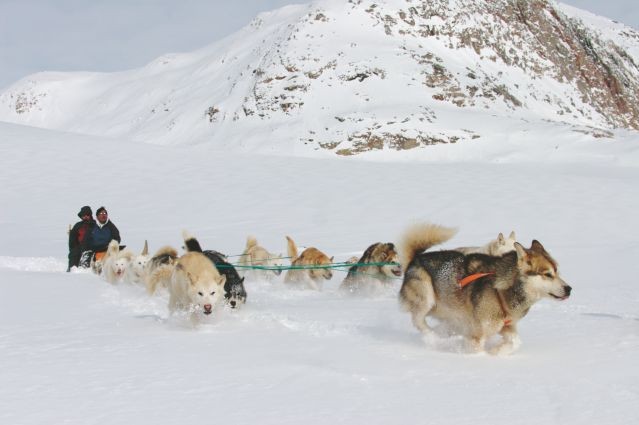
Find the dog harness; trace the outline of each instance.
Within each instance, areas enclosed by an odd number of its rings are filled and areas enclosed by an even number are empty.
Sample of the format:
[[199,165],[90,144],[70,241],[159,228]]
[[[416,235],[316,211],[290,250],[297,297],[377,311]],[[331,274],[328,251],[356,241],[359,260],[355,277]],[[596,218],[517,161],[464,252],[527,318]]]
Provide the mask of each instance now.
[[[493,272],[486,272],[484,273],[475,273],[467,276],[458,281],[460,288],[462,288],[475,281],[483,277],[496,274]],[[504,326],[509,326],[512,322],[506,306],[506,302],[502,294],[499,290],[495,289],[496,294],[501,308],[504,315]]]
[[484,273],[477,273],[469,275],[460,280],[459,283],[460,287],[462,288],[471,283],[483,277],[490,275],[494,275],[496,273],[492,272],[486,272]]

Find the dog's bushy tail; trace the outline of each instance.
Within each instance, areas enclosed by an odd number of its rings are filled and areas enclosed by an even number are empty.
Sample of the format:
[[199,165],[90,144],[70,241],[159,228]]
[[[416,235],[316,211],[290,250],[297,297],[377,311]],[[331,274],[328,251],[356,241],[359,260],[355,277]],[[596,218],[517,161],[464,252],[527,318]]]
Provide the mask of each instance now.
[[153,255],[152,260],[156,262],[157,264],[172,263],[178,256],[176,249],[172,247],[167,245],[162,247]]
[[287,242],[287,251],[288,255],[291,259],[291,263],[293,263],[298,257],[298,251],[295,242],[288,236],[286,236]]
[[458,229],[427,223],[415,224],[408,228],[401,239],[400,248],[400,256],[402,268],[405,271],[407,267],[417,254],[422,252],[434,246],[442,243],[452,238],[456,233]]
[[184,229],[182,233],[183,237],[185,246],[185,250],[188,252],[203,252],[198,240],[192,235],[191,235],[185,230]]
[[106,255],[110,256],[114,256],[118,254],[119,250],[119,243],[116,239],[112,239],[108,245]]

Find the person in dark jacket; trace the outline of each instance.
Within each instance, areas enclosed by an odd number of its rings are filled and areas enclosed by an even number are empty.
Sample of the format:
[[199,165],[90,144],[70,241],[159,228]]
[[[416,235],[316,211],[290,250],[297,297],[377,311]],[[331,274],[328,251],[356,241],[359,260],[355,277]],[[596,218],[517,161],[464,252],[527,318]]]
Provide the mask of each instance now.
[[88,206],[83,206],[77,215],[82,220],[75,224],[69,232],[69,244],[68,265],[67,272],[71,271],[71,267],[78,267],[79,265],[82,252],[89,249],[89,243],[91,231],[95,225],[91,208]]
[[95,252],[101,252],[106,251],[109,243],[114,239],[121,243],[120,233],[118,229],[109,219],[107,210],[102,206],[96,210],[96,215],[97,221],[91,231],[90,238],[90,249]]

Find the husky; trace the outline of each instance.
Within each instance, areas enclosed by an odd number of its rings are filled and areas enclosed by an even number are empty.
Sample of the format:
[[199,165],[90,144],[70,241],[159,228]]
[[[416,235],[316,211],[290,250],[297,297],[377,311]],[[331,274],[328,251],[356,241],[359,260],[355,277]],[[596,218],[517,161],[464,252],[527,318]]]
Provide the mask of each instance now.
[[454,249],[464,254],[481,253],[493,256],[500,256],[508,252],[515,251],[514,245],[516,241],[515,231],[511,231],[510,236],[506,239],[501,231],[498,235],[497,238],[487,243],[486,245],[477,247],[463,247]]
[[543,298],[562,300],[569,298],[572,288],[559,276],[557,263],[537,240],[533,240],[530,248],[526,249],[518,242],[514,243],[515,250],[498,257],[484,254],[464,254],[458,251],[422,252],[449,239],[456,233],[455,229],[429,224],[421,224],[409,229],[402,241],[402,263],[404,270],[404,279],[399,295],[400,305],[411,314],[413,324],[425,335],[432,331],[426,320],[426,316],[432,316],[450,327],[453,332],[463,335],[473,351],[485,351],[485,340],[498,333],[502,336],[500,344],[489,351],[493,354],[507,354],[516,350],[521,343],[517,331],[517,323],[526,315],[533,304]]
[[178,253],[172,246],[165,246],[160,248],[146,264],[144,272],[144,281],[148,294],[152,295],[156,292],[158,285],[166,287],[166,283],[170,280],[171,275],[178,258]]
[[[259,246],[255,237],[249,236],[246,243],[246,247],[239,261],[239,265],[245,270],[244,275],[256,280],[272,281],[281,274],[283,263],[281,254],[272,254],[264,248]],[[252,270],[251,267],[257,267]],[[259,267],[265,267],[261,270]]]
[[145,240],[143,249],[141,253],[133,257],[126,271],[126,280],[131,283],[138,284],[142,284],[145,282],[145,278],[146,266],[150,259],[148,253],[148,242]]
[[393,243],[383,243],[379,242],[373,244],[366,249],[361,257],[355,261],[354,265],[350,267],[347,275],[340,286],[340,290],[345,290],[351,293],[362,292],[369,292],[385,286],[391,286],[394,281],[401,276],[401,269],[397,252]]
[[[326,267],[332,265],[333,257],[328,256],[316,248],[312,247],[306,249],[299,255],[294,241],[288,236],[286,236],[287,242],[287,249],[288,255],[291,259],[291,269],[287,271],[284,281],[285,283],[301,285],[310,289],[321,290],[323,280],[330,280],[332,277],[332,272],[330,268]],[[315,268],[312,266],[320,266]]]
[[221,275],[209,259],[200,252],[187,252],[177,260],[174,266],[167,286],[169,291],[169,310],[172,314],[178,311],[188,312],[192,322],[197,322],[204,315],[211,315],[216,305],[223,300],[225,276]]
[[130,250],[126,249],[121,251],[118,240],[113,239],[109,244],[105,255],[102,259],[101,274],[108,282],[113,284],[121,282],[124,280],[126,271],[134,255]]
[[207,250],[203,251],[199,242],[195,237],[183,232],[185,248],[188,252],[199,252],[206,256],[213,264],[221,274],[225,276],[224,295],[226,302],[231,308],[237,308],[246,303],[247,294],[243,283],[245,278],[240,276],[234,267],[226,261],[226,257],[222,254],[213,250]]

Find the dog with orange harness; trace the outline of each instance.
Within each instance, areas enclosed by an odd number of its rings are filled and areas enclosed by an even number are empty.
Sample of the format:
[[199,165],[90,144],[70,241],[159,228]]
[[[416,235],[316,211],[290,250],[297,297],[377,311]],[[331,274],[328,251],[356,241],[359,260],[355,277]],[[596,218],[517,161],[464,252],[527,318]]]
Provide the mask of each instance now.
[[455,234],[455,229],[429,224],[420,224],[409,229],[402,241],[402,263],[404,270],[404,278],[399,297],[402,307],[411,314],[413,324],[425,335],[433,331],[426,321],[426,317],[433,317],[444,323],[450,331],[465,336],[473,351],[484,351],[487,339],[496,334],[501,334],[502,340],[488,351],[493,354],[509,354],[521,345],[516,325],[528,312],[532,305],[543,298],[565,300],[570,296],[572,288],[560,277],[557,263],[537,240],[533,240],[530,248],[526,249],[520,243],[514,242],[515,250],[499,256],[493,256],[477,253],[467,255],[455,250],[445,251],[422,252],[449,239]]

